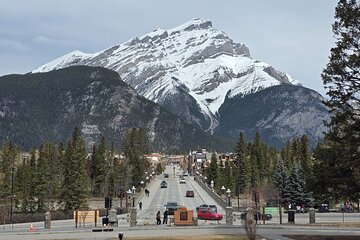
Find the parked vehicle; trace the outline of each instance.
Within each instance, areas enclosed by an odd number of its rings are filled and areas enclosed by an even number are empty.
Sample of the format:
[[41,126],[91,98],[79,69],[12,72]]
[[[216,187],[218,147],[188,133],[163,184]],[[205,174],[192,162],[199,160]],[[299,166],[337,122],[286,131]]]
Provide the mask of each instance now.
[[[254,220],[263,220],[265,217],[265,220],[270,220],[272,219],[272,215],[270,214],[263,214],[259,211],[255,211],[254,209]],[[246,220],[246,217],[247,211],[241,213],[241,218],[242,220]]]
[[162,181],[160,184],[160,188],[167,188],[167,182],[166,181]]
[[178,209],[179,205],[178,206],[177,202],[167,202],[167,204],[165,205],[167,209],[168,215],[174,215],[174,212]]
[[216,205],[208,204],[202,204],[196,208],[196,211],[199,211],[201,209],[211,209],[215,212],[217,212],[217,208]]
[[194,191],[190,190],[187,190],[186,193],[186,197],[194,197]]
[[219,220],[223,219],[223,215],[212,210],[213,209],[207,208],[209,209],[200,209],[197,214],[198,219],[209,220]]

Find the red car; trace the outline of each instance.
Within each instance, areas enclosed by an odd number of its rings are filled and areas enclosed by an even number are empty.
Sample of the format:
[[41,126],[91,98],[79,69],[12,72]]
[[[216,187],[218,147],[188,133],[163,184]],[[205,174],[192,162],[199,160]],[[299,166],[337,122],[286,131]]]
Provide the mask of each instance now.
[[214,210],[210,209],[199,209],[198,214],[197,212],[198,219],[209,220],[221,220],[223,219],[223,215],[219,213],[216,213]]

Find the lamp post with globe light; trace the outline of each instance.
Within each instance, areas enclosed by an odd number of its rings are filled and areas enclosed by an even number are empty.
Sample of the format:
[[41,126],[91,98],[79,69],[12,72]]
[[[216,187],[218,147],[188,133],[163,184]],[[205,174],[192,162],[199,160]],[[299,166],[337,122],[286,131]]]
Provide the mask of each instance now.
[[136,189],[134,185],[132,188],[127,191],[127,194],[131,197],[132,195],[132,208],[130,210],[130,227],[136,226],[136,222],[137,214],[135,206],[135,189]]
[[[223,185],[221,188],[222,195],[225,195],[225,191],[226,189]],[[226,199],[222,200],[226,202]]]
[[226,194],[227,192],[228,202],[228,206],[231,206],[231,190],[229,189],[227,189]]
[[233,209],[231,205],[231,190],[229,189],[227,189],[226,194],[227,192],[228,201],[226,209],[226,225],[233,225]]
[[134,185],[131,190],[132,190],[132,198],[133,196],[132,201],[132,206],[134,209],[135,205],[135,191],[136,189]]

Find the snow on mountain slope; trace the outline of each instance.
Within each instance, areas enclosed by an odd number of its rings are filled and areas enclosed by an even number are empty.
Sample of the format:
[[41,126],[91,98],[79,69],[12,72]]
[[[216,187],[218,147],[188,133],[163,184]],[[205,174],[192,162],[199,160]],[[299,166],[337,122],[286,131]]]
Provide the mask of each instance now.
[[[79,51],[72,52],[34,70],[33,72],[43,72],[75,65],[102,66],[117,71],[123,80],[135,88],[138,93],[151,100],[167,106],[173,102],[178,105],[182,102],[169,100],[173,95],[173,99],[185,97],[194,100],[198,106],[189,107],[197,113],[188,111],[183,117],[187,119],[190,115],[192,120],[198,123],[203,129],[212,130],[218,125],[217,113],[225,98],[253,93],[271,86],[283,84],[300,85],[298,81],[288,75],[277,70],[268,64],[252,59],[248,49],[244,44],[234,42],[224,32],[214,29],[211,22],[198,19],[193,20],[169,30],[157,29],[152,32],[99,52],[92,54],[86,54]],[[176,109],[182,106],[172,106],[171,110],[176,113]],[[201,120],[208,124],[200,124]]]

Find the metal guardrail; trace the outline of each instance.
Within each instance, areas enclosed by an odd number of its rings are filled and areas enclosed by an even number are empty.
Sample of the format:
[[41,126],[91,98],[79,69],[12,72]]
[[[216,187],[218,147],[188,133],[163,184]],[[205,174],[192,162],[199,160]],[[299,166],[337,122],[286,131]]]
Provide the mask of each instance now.
[[210,188],[199,178],[195,176],[194,179],[211,197],[212,198],[216,201],[217,204],[221,206],[221,207],[225,209],[227,205],[225,200]]

